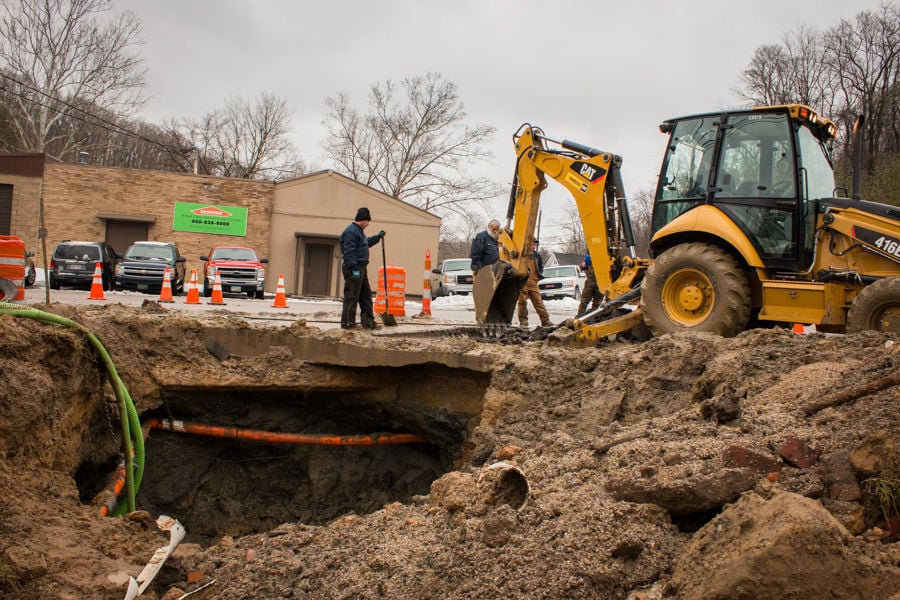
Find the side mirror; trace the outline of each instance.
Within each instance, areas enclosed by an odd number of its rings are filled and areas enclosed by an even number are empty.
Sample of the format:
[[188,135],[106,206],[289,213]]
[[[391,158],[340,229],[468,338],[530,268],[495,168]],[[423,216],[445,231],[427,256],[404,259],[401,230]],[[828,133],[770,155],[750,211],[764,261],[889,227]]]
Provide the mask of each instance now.
[[432,273],[439,274],[441,274],[441,270],[438,268],[434,268],[436,269],[432,269]]
[[201,256],[199,257],[201,261],[208,261],[208,257],[206,256]]
[[184,263],[186,262],[186,258],[183,256],[181,256],[176,259],[176,263]]
[[266,264],[270,261],[266,258],[261,258],[259,261],[261,263]]

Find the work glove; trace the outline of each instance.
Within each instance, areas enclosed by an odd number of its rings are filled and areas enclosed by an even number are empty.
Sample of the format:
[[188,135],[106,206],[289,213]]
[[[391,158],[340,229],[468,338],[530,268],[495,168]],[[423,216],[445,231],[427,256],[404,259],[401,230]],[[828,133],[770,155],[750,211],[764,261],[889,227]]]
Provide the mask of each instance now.
[[361,275],[361,273],[359,269],[353,269],[351,272],[351,279],[356,280],[360,279]]
[[387,233],[383,230],[380,230],[378,234],[378,236],[380,239],[385,237],[385,233]]

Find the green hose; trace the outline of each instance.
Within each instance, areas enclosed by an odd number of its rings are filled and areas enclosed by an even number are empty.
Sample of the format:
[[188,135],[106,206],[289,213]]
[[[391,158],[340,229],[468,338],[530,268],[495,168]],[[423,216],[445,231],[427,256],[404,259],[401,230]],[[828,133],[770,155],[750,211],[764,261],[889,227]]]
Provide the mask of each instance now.
[[109,354],[97,337],[82,325],[62,316],[21,305],[0,301],[0,314],[6,314],[34,319],[43,322],[68,327],[83,333],[100,355],[106,368],[108,378],[120,407],[121,422],[123,441],[123,457],[134,457],[134,462],[125,459],[127,503],[118,505],[113,514],[118,515],[135,510],[135,496],[142,480],[145,457],[144,442],[139,418],[135,407],[128,391],[118,374]]

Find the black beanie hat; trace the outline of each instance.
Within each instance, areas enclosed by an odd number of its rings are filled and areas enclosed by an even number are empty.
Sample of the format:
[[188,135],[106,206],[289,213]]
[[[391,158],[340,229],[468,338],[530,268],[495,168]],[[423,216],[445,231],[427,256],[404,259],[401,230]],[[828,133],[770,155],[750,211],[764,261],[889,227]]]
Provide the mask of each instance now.
[[368,207],[361,207],[358,211],[354,220],[357,221],[371,221],[371,216]]

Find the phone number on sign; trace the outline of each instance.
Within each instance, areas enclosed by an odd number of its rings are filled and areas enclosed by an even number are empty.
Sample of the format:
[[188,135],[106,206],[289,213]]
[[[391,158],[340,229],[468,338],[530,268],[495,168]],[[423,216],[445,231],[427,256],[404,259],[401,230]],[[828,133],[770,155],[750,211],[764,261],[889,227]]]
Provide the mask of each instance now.
[[206,219],[192,219],[190,223],[197,224],[208,225],[229,226],[230,222],[226,221],[222,221]]

